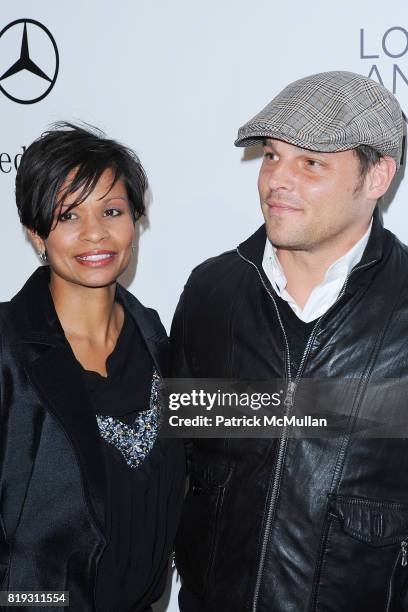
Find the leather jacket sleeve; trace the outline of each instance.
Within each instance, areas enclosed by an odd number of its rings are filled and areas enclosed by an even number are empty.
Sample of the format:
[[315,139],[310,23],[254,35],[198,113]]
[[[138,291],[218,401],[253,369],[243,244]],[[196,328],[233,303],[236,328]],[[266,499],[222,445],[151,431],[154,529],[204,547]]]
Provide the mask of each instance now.
[[[2,515],[2,497],[1,493],[2,471],[2,458],[0,454],[0,589],[3,589],[7,577],[9,562],[9,548],[6,537]],[[4,392],[3,369],[3,333],[0,325],[0,448],[1,447],[3,423],[3,404]],[[1,325],[1,317],[0,319],[0,323]]]
[[[186,291],[184,290],[179,301],[173,318],[170,335],[171,361],[170,371],[173,378],[192,378],[192,372],[187,359],[186,352],[185,316],[185,309]],[[190,473],[190,461],[193,450],[193,444],[191,440],[185,438],[184,443],[187,462],[187,473]]]
[[171,353],[171,376],[175,378],[191,378],[192,376],[191,368],[188,362],[186,354],[185,312],[185,302],[186,298],[184,289],[179,301],[173,318],[170,335]]

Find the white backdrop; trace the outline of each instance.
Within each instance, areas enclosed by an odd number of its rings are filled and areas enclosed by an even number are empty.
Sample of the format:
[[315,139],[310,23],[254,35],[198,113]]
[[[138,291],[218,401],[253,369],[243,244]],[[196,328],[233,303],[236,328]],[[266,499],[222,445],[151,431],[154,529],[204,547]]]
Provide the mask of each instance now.
[[[197,0],[122,0],[118,3],[107,0],[56,2],[52,0],[15,0],[1,5],[0,31],[13,21],[24,18],[39,21],[50,30],[58,47],[61,62],[57,82],[48,96],[33,105],[17,104],[0,92],[0,192],[2,212],[0,227],[1,301],[10,298],[39,263],[18,222],[14,201],[14,159],[50,122],[61,119],[89,121],[137,151],[147,172],[151,187],[148,218],[141,228],[138,259],[124,282],[145,304],[157,308],[167,329],[184,282],[192,268],[205,258],[231,248],[254,231],[262,222],[256,190],[256,178],[260,161],[232,146],[238,127],[259,110],[290,81],[315,72],[337,69],[350,70],[371,76],[395,92],[404,110],[408,113],[408,20],[405,0],[379,4],[368,0],[344,0],[338,4],[320,0],[282,4],[268,0]],[[23,23],[0,36],[0,84],[5,90],[26,98],[44,89],[44,80],[26,71],[2,80],[1,76],[19,57]],[[402,180],[397,193],[385,208],[384,221],[404,242],[408,242],[407,181]],[[52,71],[54,59],[50,45],[38,29],[27,24],[30,57],[46,72]],[[178,610],[174,586],[167,612]]]

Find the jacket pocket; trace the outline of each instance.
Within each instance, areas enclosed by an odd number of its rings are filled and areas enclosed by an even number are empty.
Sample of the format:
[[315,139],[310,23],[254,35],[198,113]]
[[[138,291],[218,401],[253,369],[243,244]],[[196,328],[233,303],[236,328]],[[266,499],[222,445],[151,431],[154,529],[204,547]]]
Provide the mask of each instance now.
[[189,491],[185,500],[180,524],[176,540],[176,565],[186,587],[197,595],[203,596],[206,592],[215,558],[219,521],[222,509],[226,487],[233,471],[232,465],[224,464],[201,465],[195,460],[191,467]]
[[408,506],[386,500],[339,496],[330,496],[315,578],[314,593],[310,609],[317,612],[335,612],[347,610],[347,612],[403,612],[399,604],[402,585],[408,576],[408,569],[405,565],[405,546],[408,542]]

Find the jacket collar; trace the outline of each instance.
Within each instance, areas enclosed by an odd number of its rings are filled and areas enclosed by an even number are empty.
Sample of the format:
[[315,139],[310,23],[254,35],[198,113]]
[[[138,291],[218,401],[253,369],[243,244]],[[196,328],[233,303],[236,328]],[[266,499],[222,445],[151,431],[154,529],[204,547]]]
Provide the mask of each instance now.
[[128,291],[118,284],[116,292],[116,298],[130,315],[140,331],[149,351],[158,373],[163,377],[167,376],[166,349],[164,352],[162,348],[167,348],[168,343],[167,336],[163,327],[159,321],[157,314],[146,308]]
[[[357,267],[364,266],[364,268],[370,267],[384,258],[389,252],[395,237],[387,230],[383,226],[377,206],[374,211],[372,228],[368,242],[360,262],[354,267],[354,271]],[[264,223],[255,233],[237,247],[237,251],[240,256],[255,265],[265,281],[266,276],[263,271],[262,262],[264,253],[266,238],[266,229]]]
[[[35,271],[11,301],[11,312],[19,336],[23,342],[51,346],[66,346],[67,342],[56,312],[49,289],[50,271],[49,266],[41,266]],[[161,351],[162,344],[166,341],[164,329],[146,308],[129,292],[118,284],[116,290],[116,298],[130,315],[139,329],[151,355],[156,368],[161,375],[165,375]]]
[[[77,458],[90,502],[89,509],[99,527],[104,523],[105,492],[106,488],[102,449],[94,411],[90,407],[88,393],[82,378],[81,366],[76,359],[66,338],[57,316],[49,289],[50,269],[46,266],[37,269],[10,303],[10,314],[17,338],[17,348],[29,380],[36,389],[41,401],[61,424],[72,444]],[[163,345],[167,340],[163,329],[149,317],[145,308],[125,289],[118,287],[117,297],[138,325],[158,371],[162,371],[162,359]]]
[[64,333],[57,316],[49,289],[49,282],[50,274],[48,266],[44,266],[39,268],[31,275],[22,288],[12,299],[10,303],[11,311],[11,315],[20,339],[25,342],[30,342],[52,346],[61,345],[65,340]]

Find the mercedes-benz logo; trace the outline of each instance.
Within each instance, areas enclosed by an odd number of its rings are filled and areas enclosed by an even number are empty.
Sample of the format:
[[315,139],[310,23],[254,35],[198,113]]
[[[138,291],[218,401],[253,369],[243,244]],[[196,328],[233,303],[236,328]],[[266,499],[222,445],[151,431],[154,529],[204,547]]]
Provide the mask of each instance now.
[[37,21],[30,19],[19,19],[8,24],[0,33],[0,91],[12,101],[22,104],[32,104],[40,101],[48,95],[56,82],[59,66],[59,56],[57,46],[51,33],[44,25]]

